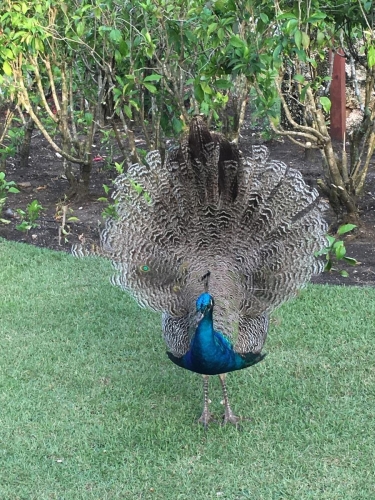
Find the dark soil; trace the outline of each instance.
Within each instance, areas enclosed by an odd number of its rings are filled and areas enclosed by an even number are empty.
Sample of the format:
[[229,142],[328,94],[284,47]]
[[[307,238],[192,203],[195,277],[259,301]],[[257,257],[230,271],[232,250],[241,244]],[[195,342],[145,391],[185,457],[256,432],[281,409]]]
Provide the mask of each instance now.
[[[84,238],[88,242],[97,242],[103,222],[102,213],[106,204],[97,200],[105,195],[102,184],[110,185],[116,174],[114,169],[107,166],[113,151],[102,148],[97,144],[97,158],[94,164],[90,189],[90,200],[70,202],[67,217],[78,217],[78,221],[67,224],[68,235],[59,237],[59,229],[62,219],[61,201],[70,186],[62,174],[62,161],[49,146],[39,132],[35,132],[32,141],[31,155],[28,168],[20,169],[18,157],[8,159],[5,179],[16,181],[21,193],[9,195],[3,216],[11,221],[8,225],[0,224],[0,236],[7,239],[61,251],[69,251],[71,246]],[[359,203],[360,208],[361,226],[345,238],[347,255],[356,259],[361,263],[357,266],[348,268],[349,277],[345,278],[336,273],[327,273],[315,278],[313,282],[349,285],[375,285],[375,170],[372,164],[364,196]],[[321,158],[318,151],[312,151],[307,159],[302,149],[288,141],[274,140],[267,143],[272,158],[284,161],[287,165],[300,170],[310,185],[316,185],[316,179],[321,176]],[[45,208],[37,222],[38,226],[25,233],[18,231],[15,227],[20,221],[16,208],[24,209],[35,198]],[[259,135],[245,128],[240,144],[243,153],[249,152],[252,144],[259,143]],[[327,205],[327,218],[333,230],[337,229],[337,221]]]

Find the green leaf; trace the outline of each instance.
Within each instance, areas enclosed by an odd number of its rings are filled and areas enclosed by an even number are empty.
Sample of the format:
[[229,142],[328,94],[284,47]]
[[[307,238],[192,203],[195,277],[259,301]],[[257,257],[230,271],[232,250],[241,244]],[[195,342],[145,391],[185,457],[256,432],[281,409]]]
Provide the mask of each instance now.
[[118,174],[123,174],[124,172],[124,162],[118,163],[119,162],[115,162],[115,170],[116,170]]
[[343,242],[341,241],[337,242],[336,243],[334,246],[336,257],[339,261],[340,260],[344,257],[346,253],[346,249]]
[[129,100],[129,104],[133,107],[134,107],[138,112],[140,108],[138,103],[135,101],[131,99]]
[[115,50],[114,53],[116,63],[120,64],[122,62],[123,58],[123,57],[120,51],[119,50]]
[[283,47],[280,43],[279,46],[278,44],[274,50],[273,55],[273,59],[275,60],[279,59],[279,56],[283,48]]
[[93,120],[93,115],[94,114],[86,112],[88,113],[85,113],[84,118],[85,116],[85,121],[88,126],[91,125],[91,124]]
[[373,2],[371,1],[365,1],[363,4],[363,6],[366,12],[369,13],[371,8],[373,4]]
[[293,79],[298,82],[300,83],[304,83],[305,82],[305,78],[304,76],[300,74],[295,74],[297,75],[294,75]]
[[6,61],[4,61],[3,66],[3,70],[5,74],[5,75],[10,76],[12,75],[12,69],[8,62]]
[[157,88],[153,85],[152,84],[143,82],[144,87],[148,90],[149,90],[149,92],[153,93],[153,94],[157,92]]
[[77,23],[76,30],[78,36],[82,36],[85,30],[85,26],[84,22],[81,21]]
[[288,12],[281,14],[280,15],[276,17],[276,20],[293,19],[297,19],[295,15],[295,14]]
[[338,273],[343,277],[348,277],[349,275],[349,273],[347,271],[343,270],[342,270]]
[[205,94],[211,95],[213,93],[211,88],[210,87],[207,83],[208,82],[201,82],[200,84],[202,89]]
[[123,107],[123,109],[125,113],[129,119],[132,119],[132,112],[130,106],[129,106],[125,104]]
[[345,256],[344,255],[343,259],[346,263],[352,266],[354,266],[360,263],[354,258],[349,257]]
[[175,117],[172,120],[172,126],[174,131],[178,134],[182,131],[183,127],[183,122]]
[[3,51],[3,53],[6,57],[8,59],[12,59],[16,56],[14,56],[14,52],[9,48],[5,48]]
[[44,46],[43,42],[39,38],[35,38],[34,41],[34,45],[36,50],[40,52],[44,52]]
[[301,47],[302,39],[302,32],[298,29],[296,31],[294,35],[295,43],[298,49],[302,48]]
[[318,31],[316,37],[317,42],[318,46],[320,46],[324,43],[325,39],[325,36],[323,32],[322,31]]
[[307,23],[313,23],[322,20],[326,18],[326,14],[322,12],[315,12],[312,16],[307,19]]
[[286,24],[285,29],[287,33],[291,33],[296,27],[298,24],[298,19],[294,18],[292,19],[290,19]]
[[23,222],[17,225],[16,224],[16,229],[20,231],[24,232],[28,231],[32,227],[28,222],[24,221]]
[[302,32],[302,46],[305,50],[306,49],[309,47],[310,43],[310,39],[309,35],[306,32]]
[[314,256],[317,257],[323,255],[327,255],[330,251],[330,249],[328,248],[324,248],[318,251],[314,252]]
[[120,30],[114,29],[112,31],[111,29],[109,36],[110,38],[113,42],[118,43],[122,40],[122,34]]
[[303,103],[305,100],[306,94],[308,89],[310,88],[310,84],[305,85],[302,89],[300,99],[300,101]]
[[222,79],[219,79],[215,81],[215,86],[220,89],[227,89],[231,87],[232,85],[232,83],[230,81]]
[[371,45],[368,49],[367,57],[368,61],[368,64],[371,69],[375,64],[375,47]]
[[194,95],[196,99],[200,102],[203,101],[204,97],[204,93],[202,89],[200,84],[196,84],[195,86],[194,84]]
[[339,240],[335,241],[335,242],[333,246],[333,249],[338,249],[336,248],[340,247],[344,246],[344,242],[342,240]]
[[358,226],[354,225],[355,224],[346,224],[339,227],[337,233],[340,235],[342,235],[351,231]]
[[209,25],[207,32],[207,36],[208,36],[216,30],[218,26],[218,23],[213,23]]
[[326,235],[326,239],[327,237],[329,247],[331,247],[335,242],[335,238],[330,235]]
[[323,270],[327,271],[330,271],[332,268],[332,261],[330,260],[329,259],[326,265],[325,264],[325,269]]
[[12,193],[16,193],[15,194],[20,192],[17,188],[13,187],[10,187],[8,191],[8,192]]
[[163,78],[162,75],[156,74],[151,74],[153,75],[146,76],[143,81],[143,82],[154,81],[159,81]]
[[119,43],[118,49],[122,56],[125,57],[128,55],[129,51],[129,49],[127,43],[123,40],[122,39]]
[[243,48],[245,42],[237,36],[232,36],[230,40],[230,45],[237,48]]
[[320,102],[323,108],[326,113],[329,113],[331,108],[331,103],[330,98],[322,96],[324,97],[320,97]]
[[269,23],[269,19],[267,15],[265,13],[261,12],[260,15],[260,17],[262,21],[264,24],[268,24]]
[[146,49],[146,53],[149,58],[152,58],[154,54],[155,46],[153,45],[149,45],[151,46]]

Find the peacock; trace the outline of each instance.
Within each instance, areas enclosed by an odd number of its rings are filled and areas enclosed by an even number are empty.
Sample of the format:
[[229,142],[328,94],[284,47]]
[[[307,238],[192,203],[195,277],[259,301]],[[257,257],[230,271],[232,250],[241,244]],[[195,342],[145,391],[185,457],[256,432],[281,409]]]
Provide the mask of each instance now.
[[[262,145],[252,147],[252,157],[244,158],[236,145],[218,133],[210,131],[201,116],[192,118],[188,133],[179,146],[168,151],[164,163],[158,151],[148,152],[144,164],[133,164],[127,172],[116,179],[114,197],[117,208],[117,216],[107,221],[101,236],[101,252],[113,261],[116,273],[111,282],[131,294],[140,305],[162,313],[162,331],[169,359],[178,366],[202,375],[204,398],[203,411],[199,421],[206,427],[214,419],[209,410],[209,376],[218,375],[222,386],[225,411],[222,422],[237,425],[240,419],[232,410],[227,393],[226,374],[255,365],[264,358],[262,351],[268,332],[270,312],[295,294],[312,276],[322,271],[323,263],[313,255],[326,246],[326,224],[322,215],[324,206],[316,190],[305,183],[300,172],[279,161],[270,160],[268,149]],[[74,253],[79,254],[83,251],[76,248]]]

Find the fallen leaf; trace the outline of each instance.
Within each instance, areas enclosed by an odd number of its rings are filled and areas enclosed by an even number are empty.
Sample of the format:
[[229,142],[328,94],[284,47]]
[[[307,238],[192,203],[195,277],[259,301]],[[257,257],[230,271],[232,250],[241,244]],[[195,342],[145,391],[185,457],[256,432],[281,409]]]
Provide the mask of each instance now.
[[27,182],[18,182],[17,185],[19,188],[30,188],[31,186],[31,182],[25,181]]

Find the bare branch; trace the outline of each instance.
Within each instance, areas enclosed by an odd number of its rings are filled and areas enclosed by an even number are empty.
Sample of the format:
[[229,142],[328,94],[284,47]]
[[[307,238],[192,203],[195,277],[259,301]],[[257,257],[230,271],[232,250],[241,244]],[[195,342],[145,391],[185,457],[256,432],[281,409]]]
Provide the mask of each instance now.
[[45,63],[51,87],[51,90],[55,106],[58,113],[60,112],[60,105],[56,90],[54,77],[52,71],[50,62],[48,56],[46,56],[48,57],[42,61]]
[[270,118],[269,121],[271,127],[276,134],[288,137],[292,142],[296,143],[300,146],[305,148],[309,148],[314,147],[314,148],[318,148],[322,147],[317,145],[313,146],[306,146],[302,143],[301,143],[292,138],[295,137],[300,137],[314,142],[315,143],[317,142],[315,137],[305,132],[295,131],[285,131],[281,129],[276,127],[271,120]]
[[281,89],[280,82],[277,80],[275,80],[277,90],[285,112],[286,116],[288,120],[294,128],[309,135],[310,137],[312,136],[315,143],[317,141],[324,145],[326,139],[323,134],[322,134],[317,130],[311,127],[306,126],[298,124],[293,118],[288,107]]
[[44,107],[49,117],[56,123],[58,122],[58,118],[54,115],[47,101],[45,96],[45,92],[43,88],[40,74],[39,69],[39,65],[36,57],[30,56],[30,59],[33,65],[33,67],[35,79],[39,93],[40,96]]

